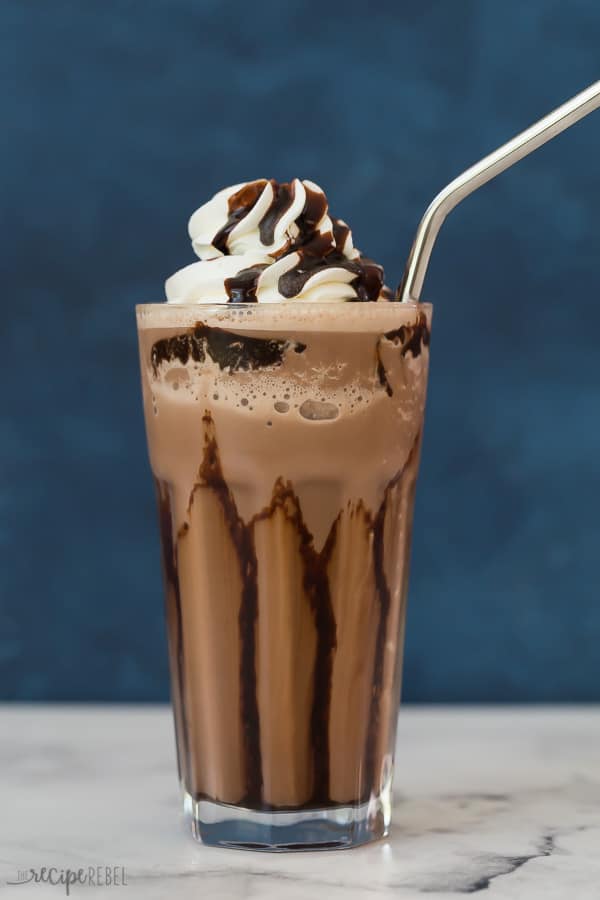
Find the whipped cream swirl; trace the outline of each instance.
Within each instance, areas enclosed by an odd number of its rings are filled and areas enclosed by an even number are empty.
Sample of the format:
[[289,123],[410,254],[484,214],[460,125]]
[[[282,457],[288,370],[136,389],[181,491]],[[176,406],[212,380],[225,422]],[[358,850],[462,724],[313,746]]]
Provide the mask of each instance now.
[[200,260],[178,271],[165,282],[167,300],[171,303],[191,303],[196,302],[231,303],[296,301],[311,302],[375,301],[391,299],[391,292],[383,286],[383,268],[363,256],[354,246],[350,229],[344,222],[329,215],[327,198],[321,188],[311,181],[294,179],[290,184],[262,179],[225,188],[190,216],[188,228],[193,248]]

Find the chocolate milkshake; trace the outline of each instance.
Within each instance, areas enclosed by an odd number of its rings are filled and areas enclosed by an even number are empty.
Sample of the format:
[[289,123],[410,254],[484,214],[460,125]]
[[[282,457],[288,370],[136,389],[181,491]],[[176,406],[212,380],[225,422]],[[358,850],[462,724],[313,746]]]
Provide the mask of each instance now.
[[401,663],[412,514],[425,406],[431,311],[426,305],[394,302],[383,284],[383,269],[356,251],[347,225],[330,217],[325,196],[317,185],[296,180],[288,185],[262,180],[224,190],[192,216],[188,230],[200,259],[167,280],[167,303],[137,307],[146,426],[160,513],[172,686],[180,779],[194,834],[207,843],[274,849],[349,846],[387,834]]

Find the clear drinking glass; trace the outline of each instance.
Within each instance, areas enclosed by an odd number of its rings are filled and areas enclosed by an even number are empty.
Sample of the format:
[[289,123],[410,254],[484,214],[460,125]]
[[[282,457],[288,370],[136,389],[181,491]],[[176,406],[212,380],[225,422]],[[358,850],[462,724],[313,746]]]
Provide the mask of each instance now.
[[425,405],[431,314],[430,305],[392,302],[322,304],[289,302],[278,304],[156,304],[137,307],[145,417],[149,450],[159,505],[172,691],[180,782],[193,835],[208,844],[276,850],[350,847],[388,834],[394,746],[399,697],[411,529]]

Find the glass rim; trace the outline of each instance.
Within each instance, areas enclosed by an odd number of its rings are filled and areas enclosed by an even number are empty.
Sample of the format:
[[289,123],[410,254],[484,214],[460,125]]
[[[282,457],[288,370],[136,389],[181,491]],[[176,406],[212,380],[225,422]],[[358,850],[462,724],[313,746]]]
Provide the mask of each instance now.
[[381,309],[409,309],[413,310],[422,309],[426,311],[433,311],[433,303],[419,300],[360,301],[356,300],[342,301],[306,301],[284,300],[275,303],[255,302],[238,303],[213,301],[199,301],[170,303],[166,301],[135,304],[135,312],[142,312],[146,310],[166,309],[190,311],[196,309],[213,310],[222,312],[239,310],[268,310],[272,312],[284,308],[304,310],[315,309],[313,310],[339,308],[340,312],[352,306],[353,312],[360,307],[370,311],[374,308]]
[[142,331],[158,328],[188,329],[197,327],[199,322],[211,327],[236,331],[241,328],[270,331],[300,330],[310,332],[358,332],[387,333],[403,326],[414,325],[423,317],[429,324],[433,318],[433,309],[430,304],[410,301],[384,302],[340,302],[283,301],[275,303],[226,303],[222,302],[137,304],[135,314],[138,330]]

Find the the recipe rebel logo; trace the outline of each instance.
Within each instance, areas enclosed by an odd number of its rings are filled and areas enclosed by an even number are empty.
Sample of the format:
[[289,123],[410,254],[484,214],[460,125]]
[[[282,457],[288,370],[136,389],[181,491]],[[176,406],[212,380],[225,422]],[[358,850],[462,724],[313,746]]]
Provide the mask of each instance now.
[[52,867],[30,868],[23,870],[18,870],[16,880],[8,880],[6,885],[18,885],[36,883],[41,883],[64,887],[66,896],[70,896],[71,888],[77,885],[83,885],[91,887],[117,887],[128,886],[126,870],[123,866],[89,866],[76,869]]

